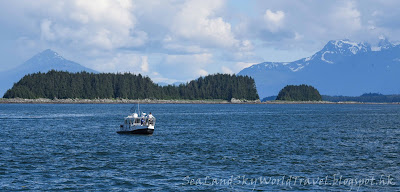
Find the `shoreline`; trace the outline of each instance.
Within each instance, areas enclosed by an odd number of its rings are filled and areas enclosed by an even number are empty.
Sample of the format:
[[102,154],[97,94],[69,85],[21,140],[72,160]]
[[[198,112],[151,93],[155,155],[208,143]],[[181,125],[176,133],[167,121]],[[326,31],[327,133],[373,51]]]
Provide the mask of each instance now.
[[341,101],[337,102],[325,101],[267,101],[265,102],[260,103],[263,104],[324,104],[343,105],[347,105],[351,104],[358,105],[400,105],[400,103],[399,102],[391,103],[387,103],[369,102],[365,102],[347,101]]
[[260,103],[260,101],[234,100],[231,102],[224,100],[162,100],[142,99],[138,100],[122,99],[48,99],[44,98],[34,99],[30,99],[14,98],[8,99],[4,98],[0,98],[0,104],[134,104],[138,103],[145,104],[234,104],[232,103],[239,104],[251,104]]
[[258,100],[249,101],[247,100],[232,99],[231,101],[223,100],[160,100],[144,99],[140,100],[120,99],[44,99],[46,98],[32,99],[12,98],[10,99],[4,98],[0,98],[0,104],[134,104],[138,103],[145,104],[360,104],[391,105],[400,105],[400,103],[385,103],[369,102],[365,103],[361,102],[353,102],[349,101],[343,102],[317,101],[270,101],[262,102]]

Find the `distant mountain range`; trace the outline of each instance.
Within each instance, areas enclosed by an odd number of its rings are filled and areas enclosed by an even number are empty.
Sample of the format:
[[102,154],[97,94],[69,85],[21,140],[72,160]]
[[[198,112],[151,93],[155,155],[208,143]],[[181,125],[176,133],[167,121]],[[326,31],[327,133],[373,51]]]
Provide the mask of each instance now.
[[159,82],[155,84],[158,84],[156,85],[163,86],[169,86],[167,85],[178,86],[182,84],[183,85],[187,84],[184,82],[179,82],[169,83],[163,82]]
[[0,72],[0,92],[1,96],[9,89],[13,86],[13,84],[21,79],[24,75],[39,72],[46,72],[52,70],[74,72],[78,72],[83,71],[92,72],[96,73],[96,71],[85,67],[75,62],[66,59],[61,56],[57,53],[49,49],[39,53],[33,57],[17,67],[8,71]]
[[[400,101],[400,94],[386,95],[381,94],[377,93],[366,93],[360,96],[334,96],[322,95],[322,101],[339,102],[354,102],[375,103],[399,103]],[[271,96],[260,99],[263,102],[268,101],[272,101],[277,99],[277,96]]]
[[[329,41],[323,48],[312,56],[291,62],[266,62],[254,65],[244,69],[237,74],[240,75],[247,75],[254,78],[260,98],[277,95],[280,90],[287,85],[293,85],[306,84],[311,85],[318,89],[321,94],[326,95],[335,95],[356,96],[366,93],[400,94],[400,45],[391,43],[384,39],[376,46],[372,46],[367,43],[356,43],[349,40],[341,40]],[[3,95],[14,83],[27,74],[52,70],[75,72],[85,71],[90,72],[96,72],[77,63],[64,58],[54,51],[47,49],[33,57],[17,67],[8,71],[0,72],[0,94]],[[173,85],[179,85],[182,82],[178,82]],[[159,83],[162,86],[167,84]]]
[[381,40],[378,46],[374,47],[367,43],[356,43],[349,40],[335,40],[327,43],[322,50],[309,57],[291,62],[266,62],[254,65],[244,69],[237,74],[240,75],[248,75],[255,79],[258,92],[261,98],[269,96],[277,95],[280,90],[287,85],[291,84],[295,85],[304,84],[308,84],[313,86],[318,89],[321,94],[326,95],[336,95],[357,96],[366,93],[372,92],[386,94],[400,94],[400,45],[391,43],[386,40]]

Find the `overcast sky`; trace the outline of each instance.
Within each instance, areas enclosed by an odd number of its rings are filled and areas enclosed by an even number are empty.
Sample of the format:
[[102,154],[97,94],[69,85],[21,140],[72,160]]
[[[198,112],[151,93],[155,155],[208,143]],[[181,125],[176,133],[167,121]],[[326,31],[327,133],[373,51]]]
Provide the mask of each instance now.
[[234,0],[230,1],[206,0],[183,1],[179,0],[140,0],[136,1],[122,0],[70,0],[66,1],[50,0],[18,0],[14,1],[0,0],[0,72],[17,66],[37,53],[49,48],[54,50],[64,57],[101,72],[126,72],[140,73],[150,76],[155,82],[167,82],[184,81],[196,78],[201,75],[216,73],[236,73],[249,65],[266,61],[291,61],[309,56],[322,48],[329,40],[348,39],[358,42],[364,41],[372,44],[377,43],[378,39],[384,37],[392,41],[400,41],[400,1],[395,0],[331,1],[309,0],[277,0],[273,1],[261,0]]

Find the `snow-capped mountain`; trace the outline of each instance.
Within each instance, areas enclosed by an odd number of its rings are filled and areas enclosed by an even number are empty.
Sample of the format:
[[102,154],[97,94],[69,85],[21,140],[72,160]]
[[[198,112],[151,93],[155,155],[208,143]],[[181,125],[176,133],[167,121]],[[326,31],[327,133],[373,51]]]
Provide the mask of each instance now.
[[376,48],[367,43],[357,43],[346,40],[329,41],[323,48],[312,56],[291,62],[266,62],[254,65],[244,69],[237,74],[240,75],[248,75],[255,79],[258,91],[261,98],[273,95],[277,95],[280,89],[289,84],[307,84],[315,86],[322,94],[331,95],[345,95],[354,96],[369,92],[378,92],[386,94],[396,94],[400,93],[400,86],[397,85],[400,81],[400,45],[393,44],[383,38]]
[[87,71],[88,72],[97,72],[93,70],[85,67],[75,62],[66,59],[61,56],[57,53],[49,49],[39,53],[33,57],[17,67],[8,71],[2,72],[0,74],[0,94],[3,95],[6,91],[6,90],[11,88],[14,83],[27,74],[39,72],[46,72],[50,70],[66,71],[73,72]]

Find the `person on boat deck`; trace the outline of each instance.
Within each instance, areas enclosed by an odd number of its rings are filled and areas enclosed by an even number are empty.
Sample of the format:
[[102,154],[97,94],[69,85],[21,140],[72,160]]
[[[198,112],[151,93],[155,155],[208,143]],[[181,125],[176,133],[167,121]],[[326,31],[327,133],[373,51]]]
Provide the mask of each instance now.
[[153,116],[151,112],[150,112],[148,117],[151,118],[153,118]]
[[144,119],[142,117],[141,121],[141,125],[145,124],[144,123]]

